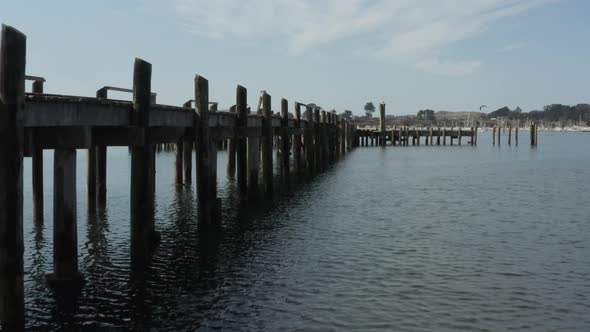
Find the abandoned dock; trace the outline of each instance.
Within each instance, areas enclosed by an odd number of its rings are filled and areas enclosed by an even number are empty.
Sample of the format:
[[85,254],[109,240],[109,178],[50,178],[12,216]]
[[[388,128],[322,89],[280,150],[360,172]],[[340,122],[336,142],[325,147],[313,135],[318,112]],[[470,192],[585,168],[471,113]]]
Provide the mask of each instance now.
[[[220,222],[219,211],[224,206],[217,194],[217,152],[220,146],[228,152],[226,169],[229,176],[235,177],[238,188],[245,198],[252,193],[271,194],[277,178],[318,174],[358,146],[419,145],[422,139],[424,145],[477,145],[477,128],[387,128],[385,122],[385,104],[381,104],[381,123],[379,128],[362,129],[338,115],[307,103],[294,102],[290,111],[288,99],[280,99],[280,111],[273,111],[270,94],[262,92],[256,110],[248,106],[247,88],[237,85],[235,105],[223,112],[211,98],[207,79],[199,75],[194,78],[194,95],[182,106],[160,105],[151,88],[152,64],[135,58],[132,85],[132,89],[106,86],[98,88],[95,97],[85,97],[49,94],[45,92],[46,78],[26,75],[26,36],[12,27],[2,26],[0,51],[0,318],[1,326],[10,330],[23,329],[25,316],[24,294],[23,233],[23,175],[23,158],[32,157],[33,221],[43,223],[43,150],[54,150],[53,179],[53,271],[47,277],[49,284],[56,286],[82,284],[84,278],[78,269],[76,170],[76,149],[85,149],[87,160],[86,205],[89,211],[103,208],[106,204],[107,148],[118,146],[129,147],[131,160],[130,201],[131,252],[132,264],[144,264],[158,242],[158,233],[154,226],[155,150],[160,145],[174,146],[175,156],[175,184],[192,185],[194,173],[199,211],[199,222],[206,225]],[[109,99],[109,91],[132,93],[132,101]],[[25,92],[26,81],[32,82],[31,92]]]

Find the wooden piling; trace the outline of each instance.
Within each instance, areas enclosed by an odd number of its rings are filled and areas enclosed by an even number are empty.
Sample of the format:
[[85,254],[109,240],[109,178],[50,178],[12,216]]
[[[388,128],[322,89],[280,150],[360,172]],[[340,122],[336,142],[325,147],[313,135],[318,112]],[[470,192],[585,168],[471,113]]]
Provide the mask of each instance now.
[[282,97],[281,102],[281,138],[282,148],[281,146],[282,153],[281,157],[282,161],[282,173],[284,177],[289,177],[290,168],[290,154],[289,133],[288,120],[289,122],[288,111],[288,101]]
[[184,184],[189,185],[192,183],[192,159],[194,143],[191,139],[187,139],[182,143],[183,151],[183,172]]
[[271,192],[273,188],[273,160],[272,153],[273,135],[272,120],[271,97],[268,93],[263,93],[263,115],[262,138],[261,146],[262,152],[262,172],[264,185],[266,192]]
[[315,108],[313,112],[314,132],[314,139],[315,139],[313,147],[314,149],[314,157],[316,169],[317,172],[321,171],[322,164],[321,155],[321,151],[322,147],[321,142],[321,129],[320,112],[320,108]]
[[315,142],[314,134],[315,136],[314,119],[314,111],[312,107],[306,105],[306,111],[307,125],[305,130],[304,139],[304,143],[307,166],[308,171],[311,173],[315,172],[316,167],[315,164],[315,150],[314,146]]
[[107,186],[107,148],[106,146],[96,146],[96,185],[97,203],[97,207],[104,208],[106,204]]
[[381,147],[382,146],[385,146],[385,137],[386,133],[385,128],[386,128],[385,119],[385,103],[380,103],[380,138],[379,138]]
[[144,139],[142,144],[131,148],[131,187],[130,202],[131,224],[131,253],[132,265],[141,266],[149,258],[156,236],[154,225],[154,200],[153,167],[154,151],[153,146],[149,144],[150,138],[149,125],[151,102],[151,64],[140,59],[135,59],[133,83],[133,113],[132,117],[134,125],[144,130]]
[[508,144],[510,147],[511,143],[512,131],[512,127],[513,126],[509,125],[508,130]]
[[441,129],[442,128],[438,127],[437,134],[437,146],[440,146],[440,143]]
[[458,145],[461,145],[462,143],[462,127],[459,127],[458,130]]
[[329,163],[329,139],[328,135],[329,125],[329,113],[322,109],[321,114],[321,148],[322,150],[321,155],[322,165],[322,169],[326,169]]
[[[301,163],[302,135],[296,133],[293,137],[293,142],[292,147],[293,151],[294,169],[296,173],[300,173]],[[294,126],[298,131],[301,126],[301,104],[295,101],[294,108]]]
[[519,126],[518,124],[515,128],[515,146],[518,146],[518,138]]
[[183,183],[183,155],[184,153],[183,142],[184,141],[180,140],[176,143],[175,160],[175,184],[180,185],[184,184]]
[[[227,140],[227,152],[226,171],[228,176],[232,178],[233,178],[236,172],[236,137],[234,132],[234,137]],[[235,110],[232,112],[235,113]]]
[[501,128],[498,128],[497,133],[497,141],[499,147],[501,144]]
[[494,125],[493,130],[492,137],[493,145],[495,145],[496,141],[496,128]]
[[82,276],[78,270],[77,218],[76,177],[76,150],[72,148],[66,149],[56,149],[54,153],[54,173],[53,196],[53,272],[47,275],[48,282],[52,285],[61,287],[63,286],[72,287],[72,283],[78,283],[82,281]]
[[24,309],[24,295],[23,276],[24,272],[23,255],[24,248],[23,241],[23,139],[24,131],[22,122],[24,106],[26,49],[26,36],[14,28],[2,25],[0,48],[0,136],[2,140],[0,144],[0,207],[0,323],[6,331],[15,330],[23,330],[25,322]]
[[259,176],[260,168],[260,137],[248,137],[247,142],[247,157],[248,187],[249,191],[254,193],[258,191]]
[[199,209],[200,221],[206,223],[211,223],[216,199],[212,191],[216,186],[214,175],[211,169],[211,163],[210,158],[216,158],[216,156],[211,156],[211,146],[213,142],[210,132],[209,125],[209,95],[208,80],[197,74],[194,79],[196,120],[195,131],[196,161],[196,168],[197,186]]
[[96,211],[97,196],[96,195],[96,157],[97,151],[95,147],[90,147],[92,148],[87,149],[87,178],[86,176],[87,184],[87,208],[88,212],[93,213]]
[[[43,149],[34,146],[32,157],[32,189],[33,199],[33,218],[34,222],[43,222],[44,217],[43,189]],[[34,81],[32,87],[32,92],[36,94],[43,94],[43,81]]]
[[453,138],[454,140],[453,132],[454,128],[452,126],[450,129],[450,146],[453,146]]
[[[237,171],[237,178],[239,191],[243,194],[247,193],[248,174],[247,171],[248,164],[247,149],[247,138],[240,135],[236,140]],[[245,132],[247,128],[247,119],[248,115],[247,104],[247,90],[245,87],[238,85],[236,89],[236,110],[237,114],[236,121],[236,131],[240,131]]]

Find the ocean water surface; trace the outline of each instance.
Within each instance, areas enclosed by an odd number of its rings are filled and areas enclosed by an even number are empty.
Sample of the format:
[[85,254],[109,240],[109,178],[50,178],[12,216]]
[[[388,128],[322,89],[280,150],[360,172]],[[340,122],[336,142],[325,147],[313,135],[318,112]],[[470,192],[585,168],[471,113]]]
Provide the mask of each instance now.
[[45,216],[43,225],[33,223],[30,158],[25,161],[25,205],[24,209],[26,318],[28,330],[56,330],[101,328],[170,331],[218,330],[385,331],[492,331],[515,330],[546,331],[590,331],[590,133],[539,133],[539,146],[531,149],[524,132],[519,146],[491,145],[491,133],[480,133],[478,146],[359,147],[313,179],[299,178],[277,187],[272,200],[252,199],[240,200],[235,189],[235,180],[225,177],[225,151],[218,152],[218,190],[223,203],[223,220],[217,229],[204,229],[198,225],[195,186],[178,187],[173,184],[174,153],[157,154],[156,227],[163,238],[148,268],[140,275],[130,270],[130,230],[129,215],[130,161],[127,148],[110,148],[108,155],[108,194],[106,210],[88,215],[85,196],[86,152],[78,149],[78,244],[80,269],[87,282],[78,296],[51,291],[44,278],[52,269],[52,151],[45,151]]

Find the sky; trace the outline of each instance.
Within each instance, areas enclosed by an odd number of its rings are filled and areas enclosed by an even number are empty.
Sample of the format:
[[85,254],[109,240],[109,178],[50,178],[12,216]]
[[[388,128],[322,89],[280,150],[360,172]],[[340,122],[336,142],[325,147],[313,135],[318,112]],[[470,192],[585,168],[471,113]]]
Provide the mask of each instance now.
[[[254,106],[261,90],[266,90],[272,97],[273,110],[279,108],[281,98],[304,103],[315,103],[328,110],[350,110],[360,115],[366,102],[386,102],[388,114],[413,114],[422,109],[457,111],[478,111],[481,105],[487,105],[488,112],[504,106],[530,111],[554,103],[571,104],[590,103],[590,44],[587,39],[590,34],[590,1],[580,0],[128,0],[56,0],[50,1],[4,0],[0,5],[0,22],[15,27],[27,35],[27,74],[46,77],[45,93],[93,96],[98,88],[106,85],[131,88],[134,57],[142,58],[152,64],[152,90],[158,94],[158,103],[180,105],[194,97],[194,77],[197,73],[209,79],[210,100],[219,102],[221,110],[235,104],[235,89],[237,84],[247,87],[249,104]],[[122,93],[116,98],[127,99],[132,98]]]

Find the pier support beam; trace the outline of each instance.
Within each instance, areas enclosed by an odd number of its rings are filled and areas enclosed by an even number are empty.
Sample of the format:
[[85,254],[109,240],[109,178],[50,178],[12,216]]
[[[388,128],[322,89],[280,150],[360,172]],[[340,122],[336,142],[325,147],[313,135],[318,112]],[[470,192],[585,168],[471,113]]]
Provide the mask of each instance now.
[[380,103],[380,138],[379,138],[381,147],[382,146],[385,146],[385,127],[386,129],[385,120],[385,103],[381,102],[383,103]]
[[281,125],[282,129],[281,136],[281,148],[282,152],[281,157],[281,163],[282,175],[286,178],[288,178],[290,171],[290,147],[288,129],[288,119],[289,121],[288,112],[288,101],[282,97],[281,102]]
[[96,157],[97,151],[95,147],[90,147],[87,151],[87,178],[86,176],[87,184],[87,211],[91,213],[95,213],[96,211],[97,196],[96,195],[96,178],[97,180],[96,171]]
[[[226,169],[227,175],[231,178],[235,177],[236,169],[236,136],[234,133],[234,137],[227,140],[227,160]],[[234,107],[230,108],[230,112],[235,114],[236,113],[236,109],[237,108]]]
[[[241,194],[247,194],[248,184],[247,164],[248,162],[247,153],[247,137],[238,137],[236,140],[237,173],[238,188]],[[237,111],[236,126],[237,130],[245,130],[247,126],[247,118],[248,114],[247,105],[247,91],[245,87],[238,85],[236,89],[236,113]]]
[[82,276],[78,270],[77,220],[76,175],[76,149],[56,149],[54,153],[54,173],[53,196],[53,220],[54,224],[53,229],[53,273],[47,275],[48,282],[54,286],[61,287],[65,286],[69,288],[73,285],[79,285],[82,280]]
[[262,168],[263,180],[266,192],[272,192],[273,186],[273,156],[272,158],[273,140],[272,115],[271,104],[271,96],[265,92],[263,95],[263,117],[262,138],[262,142],[261,146],[262,150]]
[[[43,180],[43,149],[35,147],[32,154],[32,165],[33,209],[33,219],[35,223],[43,222],[44,217]],[[36,94],[43,94],[43,81],[34,81],[32,87],[32,92]]]
[[306,106],[306,113],[307,125],[305,130],[304,139],[304,146],[307,163],[307,168],[309,173],[312,174],[315,172],[315,160],[314,137],[315,131],[313,119],[313,108],[309,106]]
[[253,193],[258,192],[259,177],[260,167],[260,138],[256,137],[249,137],[247,140],[247,158],[248,186],[248,190]]
[[183,155],[182,159],[183,163],[183,180],[185,185],[190,185],[192,182],[192,162],[193,148],[194,144],[192,140],[187,139],[183,141],[182,145],[183,149],[182,153]]
[[209,159],[217,157],[210,155],[211,149],[210,145],[214,144],[211,137],[208,123],[209,119],[209,95],[208,80],[198,74],[195,78],[195,107],[197,115],[197,124],[195,128],[196,162],[197,189],[198,193],[199,212],[202,222],[209,224],[213,222],[213,218],[217,204],[215,176],[211,170],[212,163]]
[[106,183],[107,173],[107,146],[96,146],[96,183],[97,207],[102,210],[106,205],[107,181]]
[[492,136],[493,145],[495,145],[496,141],[496,128],[494,125],[493,129]]
[[131,147],[131,185],[130,202],[131,224],[131,258],[133,266],[140,267],[148,260],[158,236],[155,230],[154,221],[154,147],[149,143],[150,139],[149,124],[151,101],[151,64],[140,59],[135,59],[133,83],[133,121],[136,126],[144,129],[144,144]]
[[[299,134],[295,134],[293,137],[293,142],[292,147],[293,151],[294,167],[296,173],[300,173],[301,163],[301,158],[302,140],[301,142],[302,136]],[[294,112],[294,127],[298,129],[301,127],[301,104],[295,101],[294,107],[295,105]]]
[[22,114],[24,107],[26,49],[26,36],[14,28],[2,25],[0,51],[0,137],[0,189],[0,245],[0,322],[3,328],[7,331],[24,329],[25,321],[24,313],[23,258],[24,247],[23,242],[23,140],[24,132],[22,120]]
[[180,140],[176,143],[175,160],[175,184],[178,185],[182,185],[183,183],[183,156],[184,152],[183,147],[183,142],[184,141]]

